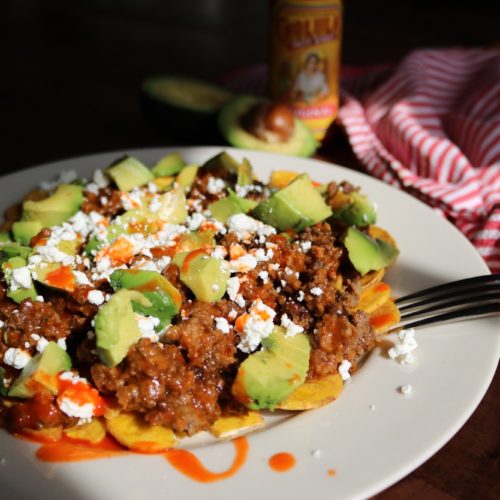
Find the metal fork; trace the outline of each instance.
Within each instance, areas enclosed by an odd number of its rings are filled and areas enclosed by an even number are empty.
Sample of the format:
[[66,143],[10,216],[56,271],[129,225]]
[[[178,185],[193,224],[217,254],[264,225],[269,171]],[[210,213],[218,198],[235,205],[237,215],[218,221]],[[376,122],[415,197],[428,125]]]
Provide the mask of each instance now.
[[396,304],[401,312],[401,321],[390,330],[400,328],[415,328],[430,324],[453,321],[460,319],[473,318],[495,315],[500,313],[500,274],[472,277],[429,288],[397,299]]

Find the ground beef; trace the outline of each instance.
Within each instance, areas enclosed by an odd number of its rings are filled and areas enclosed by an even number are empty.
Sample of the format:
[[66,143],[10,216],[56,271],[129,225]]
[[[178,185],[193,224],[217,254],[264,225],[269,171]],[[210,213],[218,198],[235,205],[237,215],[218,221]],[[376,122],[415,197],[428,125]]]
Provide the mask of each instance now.
[[[124,212],[121,201],[121,192],[109,186],[98,189],[97,194],[89,191],[85,191],[85,197],[81,209],[85,213],[89,213],[93,211],[97,212],[106,217],[114,217]],[[102,204],[104,200],[106,203]]]

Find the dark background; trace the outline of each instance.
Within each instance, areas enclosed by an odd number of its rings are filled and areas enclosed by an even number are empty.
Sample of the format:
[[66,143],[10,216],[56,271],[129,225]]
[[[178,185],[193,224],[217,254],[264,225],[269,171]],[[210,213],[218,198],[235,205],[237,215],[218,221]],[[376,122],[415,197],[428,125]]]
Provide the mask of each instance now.
[[[267,62],[268,2],[263,0],[164,0],[3,0],[0,6],[0,108],[2,127],[0,173],[66,157],[108,150],[169,144],[170,138],[151,129],[142,118],[137,98],[139,82],[146,76],[158,73],[175,73],[214,79],[234,69]],[[345,65],[395,63],[414,48],[438,46],[492,46],[500,43],[499,0],[477,1],[390,0],[384,1],[346,0],[342,59]],[[415,472],[380,496],[385,499],[408,498],[496,498],[500,489],[499,448],[500,382],[497,376],[481,405],[466,425],[449,444]],[[332,159],[356,168],[356,163],[344,139],[332,151]]]

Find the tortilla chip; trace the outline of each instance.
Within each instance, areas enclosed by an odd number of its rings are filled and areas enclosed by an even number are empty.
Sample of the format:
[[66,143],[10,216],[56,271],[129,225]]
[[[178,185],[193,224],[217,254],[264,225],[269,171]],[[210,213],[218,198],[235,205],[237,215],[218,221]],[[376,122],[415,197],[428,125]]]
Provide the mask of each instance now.
[[381,282],[385,274],[385,269],[379,269],[381,270],[373,271],[369,272],[360,278],[361,287],[363,291]]
[[323,379],[306,382],[291,393],[291,395],[277,406],[277,409],[298,411],[318,408],[327,404],[338,398],[343,388],[343,382],[341,377],[338,373],[329,376]]
[[398,248],[396,241],[389,232],[377,226],[373,225],[371,225],[368,230],[369,235],[373,238],[377,238],[384,241],[389,244],[396,248]]
[[120,413],[120,414],[106,421],[106,426],[109,433],[121,444],[136,452],[145,453],[155,453],[164,451],[171,447],[176,443],[176,439],[175,435],[171,429],[161,426],[154,426],[145,422],[140,415],[132,413]]
[[57,442],[61,440],[63,433],[62,427],[58,427],[48,428],[39,430],[35,429],[29,429],[27,428],[22,430],[23,434],[33,438],[37,441],[46,442]]
[[97,444],[101,442],[106,435],[106,427],[100,419],[94,418],[89,423],[81,425],[77,425],[64,430],[64,434],[71,439],[81,441],[87,442],[91,444]]
[[368,288],[363,290],[360,296],[359,301],[358,307],[359,309],[368,313],[372,313],[390,299],[391,295],[391,289],[388,284],[381,282],[383,283],[378,283]]
[[269,182],[269,187],[275,189],[280,189],[285,187],[299,175],[297,172],[289,171],[272,171]]
[[387,333],[389,329],[397,324],[400,320],[400,313],[393,299],[389,299],[379,307],[371,313],[369,320],[375,334],[380,335]]
[[225,439],[230,439],[257,429],[264,426],[265,422],[262,416],[256,411],[250,411],[247,415],[233,416],[225,416],[221,417],[211,426],[210,431],[215,437]]

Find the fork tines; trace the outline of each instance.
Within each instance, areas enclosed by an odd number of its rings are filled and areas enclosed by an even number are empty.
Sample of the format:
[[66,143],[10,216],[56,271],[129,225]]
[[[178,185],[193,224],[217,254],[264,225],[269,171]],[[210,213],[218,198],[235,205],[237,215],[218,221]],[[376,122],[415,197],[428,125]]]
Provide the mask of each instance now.
[[500,275],[487,275],[464,279],[430,288],[411,294],[395,301],[401,313],[400,323],[395,328],[404,327],[409,329],[434,323],[456,320],[462,318],[473,318],[496,314],[500,313]]

